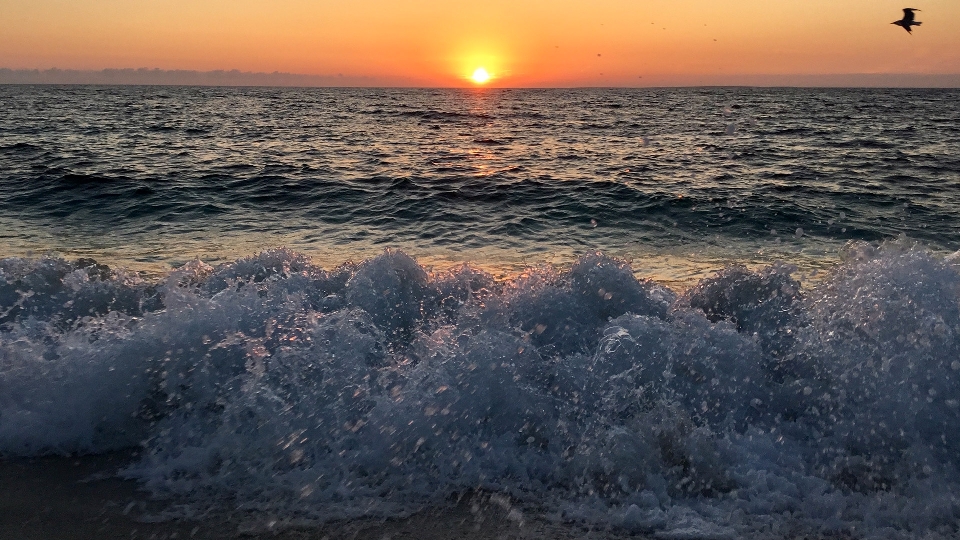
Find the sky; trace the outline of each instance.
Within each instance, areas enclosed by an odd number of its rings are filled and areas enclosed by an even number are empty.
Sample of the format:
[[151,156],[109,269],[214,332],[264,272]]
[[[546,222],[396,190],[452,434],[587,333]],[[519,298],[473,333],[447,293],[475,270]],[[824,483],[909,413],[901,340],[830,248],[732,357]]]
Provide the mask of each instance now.
[[487,85],[509,87],[572,86],[637,86],[704,83],[747,84],[759,76],[835,76],[845,74],[960,74],[960,0],[919,0],[917,18],[924,23],[910,35],[889,23],[902,17],[903,0],[487,0],[474,2],[435,0],[0,0],[0,68],[95,70],[125,68],[210,71],[282,72],[365,81],[376,86],[470,86],[473,70],[482,66],[492,75]]

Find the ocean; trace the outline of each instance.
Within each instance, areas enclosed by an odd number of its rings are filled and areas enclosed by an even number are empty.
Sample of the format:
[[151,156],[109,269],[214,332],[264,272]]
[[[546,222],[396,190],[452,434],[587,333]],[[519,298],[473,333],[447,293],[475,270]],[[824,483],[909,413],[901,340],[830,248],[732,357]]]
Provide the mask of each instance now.
[[404,516],[474,489],[496,494],[524,513],[589,527],[668,538],[773,538],[838,535],[855,538],[953,538],[960,528],[960,90],[701,88],[667,89],[348,89],[46,86],[0,86],[0,429],[0,457],[96,454],[137,447],[141,457],[120,472],[154,494],[177,501],[169,515],[194,516],[224,503],[292,522]]

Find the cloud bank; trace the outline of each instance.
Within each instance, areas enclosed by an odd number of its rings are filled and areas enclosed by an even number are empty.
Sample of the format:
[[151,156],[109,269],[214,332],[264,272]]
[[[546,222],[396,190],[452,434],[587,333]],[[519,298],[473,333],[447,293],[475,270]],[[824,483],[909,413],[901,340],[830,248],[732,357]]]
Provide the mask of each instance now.
[[237,70],[196,71],[190,70],[168,70],[141,68],[90,70],[48,69],[12,69],[0,68],[0,84],[78,84],[101,85],[163,85],[186,86],[279,86],[302,87],[414,86],[416,81],[393,78],[361,77],[340,74],[326,75],[312,75],[277,72],[244,72]]

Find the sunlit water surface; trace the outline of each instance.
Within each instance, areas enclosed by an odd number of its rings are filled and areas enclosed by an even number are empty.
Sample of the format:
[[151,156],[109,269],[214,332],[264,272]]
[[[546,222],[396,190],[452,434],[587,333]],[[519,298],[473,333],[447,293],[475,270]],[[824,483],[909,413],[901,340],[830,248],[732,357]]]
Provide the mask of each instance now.
[[0,269],[0,457],[103,452],[140,446],[140,458],[122,472],[156,495],[173,497],[167,516],[195,517],[221,507],[283,525],[366,516],[399,517],[477,489],[493,495],[519,525],[532,516],[666,539],[802,538],[956,538],[960,533],[960,365],[960,93],[953,90],[671,89],[658,90],[435,90],[38,87],[0,86]]

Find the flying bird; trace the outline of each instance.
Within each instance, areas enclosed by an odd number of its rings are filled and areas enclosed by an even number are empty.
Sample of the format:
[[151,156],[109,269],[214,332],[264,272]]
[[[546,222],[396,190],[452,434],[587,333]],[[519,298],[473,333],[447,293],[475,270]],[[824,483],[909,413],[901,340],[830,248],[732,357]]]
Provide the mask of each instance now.
[[914,20],[915,16],[914,11],[921,11],[916,8],[903,8],[904,14],[902,20],[895,21],[891,24],[897,25],[903,27],[908,33],[912,34],[911,26],[918,26],[923,23]]

